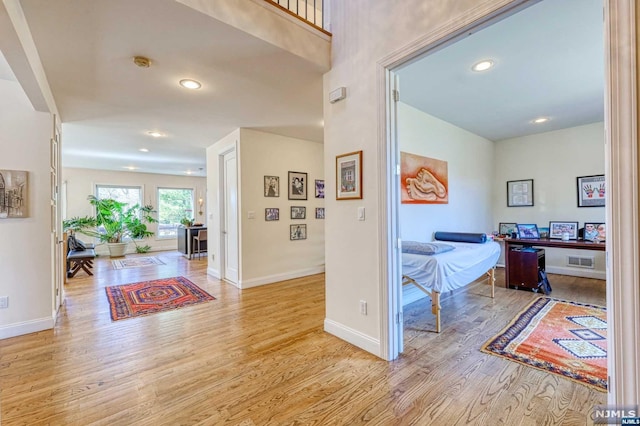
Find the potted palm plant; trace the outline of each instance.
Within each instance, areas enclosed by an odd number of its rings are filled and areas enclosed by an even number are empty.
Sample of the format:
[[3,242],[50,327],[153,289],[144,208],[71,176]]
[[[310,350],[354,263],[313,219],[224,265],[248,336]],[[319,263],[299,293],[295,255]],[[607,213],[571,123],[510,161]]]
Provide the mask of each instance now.
[[[101,242],[107,244],[111,257],[123,257],[128,243],[127,238],[131,239],[137,247],[137,252],[142,251],[135,241],[155,234],[147,229],[147,224],[158,221],[151,215],[156,212],[151,205],[141,206],[137,204],[130,207],[125,203],[112,199],[99,199],[91,194],[88,198],[91,205],[95,206],[96,212],[95,217],[88,216],[82,217],[76,217],[63,221],[63,226],[65,230],[79,233],[96,238]],[[151,248],[147,246],[143,248]]]

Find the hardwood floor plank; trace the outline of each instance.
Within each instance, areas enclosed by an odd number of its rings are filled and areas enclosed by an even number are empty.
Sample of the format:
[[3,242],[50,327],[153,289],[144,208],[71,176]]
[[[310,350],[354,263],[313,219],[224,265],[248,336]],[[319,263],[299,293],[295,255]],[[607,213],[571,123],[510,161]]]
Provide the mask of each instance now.
[[[490,299],[490,287],[479,283],[441,296],[443,333],[433,333],[435,323],[428,298],[405,306],[405,351],[398,360],[388,363],[324,332],[324,275],[318,275],[242,290],[206,275],[206,261],[189,261],[176,252],[152,253],[166,264],[115,271],[108,258],[96,258],[93,278],[79,274],[66,284],[67,297],[55,329],[0,341],[0,417],[3,425],[297,425],[550,424],[587,424],[592,405],[606,403],[606,394],[532,368],[479,352],[480,346],[506,326],[516,314],[539,295],[503,288],[503,271],[497,270],[496,299]],[[182,275],[212,295],[216,300],[176,310],[112,322],[104,287]],[[553,297],[605,305],[604,281],[552,275]]]

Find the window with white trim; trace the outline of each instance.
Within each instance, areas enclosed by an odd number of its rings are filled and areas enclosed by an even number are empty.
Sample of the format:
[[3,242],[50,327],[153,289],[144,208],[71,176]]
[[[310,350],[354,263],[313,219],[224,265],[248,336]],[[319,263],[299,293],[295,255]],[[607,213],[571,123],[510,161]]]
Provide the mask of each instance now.
[[158,209],[158,238],[177,238],[177,228],[180,224],[181,219],[194,219],[194,190],[187,188],[162,188],[158,187]]

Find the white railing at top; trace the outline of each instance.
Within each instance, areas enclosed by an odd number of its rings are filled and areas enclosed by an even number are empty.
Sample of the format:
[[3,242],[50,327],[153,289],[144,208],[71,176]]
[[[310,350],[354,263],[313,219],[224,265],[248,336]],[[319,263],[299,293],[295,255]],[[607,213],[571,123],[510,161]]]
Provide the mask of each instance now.
[[264,0],[267,2],[292,15],[298,18],[319,30],[331,36],[331,34],[328,29],[328,21],[325,15],[325,3],[329,0]]

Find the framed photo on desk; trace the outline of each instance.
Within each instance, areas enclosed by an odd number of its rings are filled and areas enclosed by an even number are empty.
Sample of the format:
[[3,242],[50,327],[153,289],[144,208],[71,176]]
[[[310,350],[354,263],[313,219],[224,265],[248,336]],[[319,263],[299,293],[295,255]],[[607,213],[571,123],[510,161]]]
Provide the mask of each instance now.
[[539,239],[540,237],[538,229],[536,224],[517,224],[518,235],[519,239]]
[[551,221],[553,222],[549,222],[549,239],[562,239],[563,233],[568,233],[570,240],[576,240],[578,236],[578,222],[555,222]]

